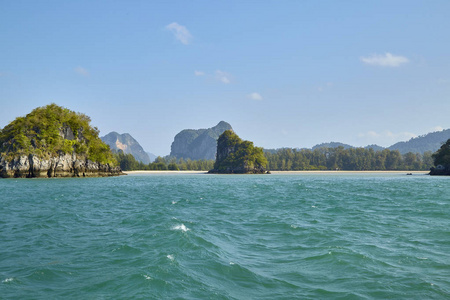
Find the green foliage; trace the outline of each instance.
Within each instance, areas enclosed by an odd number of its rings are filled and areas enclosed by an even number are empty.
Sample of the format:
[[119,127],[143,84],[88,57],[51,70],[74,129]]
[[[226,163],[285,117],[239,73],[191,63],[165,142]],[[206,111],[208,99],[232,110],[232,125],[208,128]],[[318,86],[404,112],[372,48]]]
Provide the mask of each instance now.
[[218,171],[219,173],[238,172],[246,173],[255,169],[264,169],[267,165],[267,161],[262,148],[253,146],[253,142],[248,141],[244,141],[237,136],[232,130],[227,130],[219,137],[217,146],[218,152],[216,161],[214,165],[214,170]]
[[436,166],[441,165],[445,167],[450,167],[450,139],[448,139],[440,148],[440,149],[433,154],[432,157],[434,160],[434,165]]
[[268,161],[268,170],[275,170],[293,171],[300,170],[428,170],[432,165],[431,156],[431,152],[426,152],[422,155],[418,153],[408,153],[402,156],[397,150],[392,151],[387,149],[375,152],[373,149],[357,148],[352,148],[346,149],[341,146],[336,148],[318,148],[314,150],[305,149],[299,150],[286,148],[276,151],[266,152],[265,155]]
[[0,155],[10,159],[18,155],[23,155],[34,154],[44,158],[60,154],[60,153],[86,155],[88,159],[105,164],[116,165],[116,161],[113,156],[108,146],[102,142],[98,135],[99,133],[98,129],[90,126],[90,118],[83,114],[74,112],[68,109],[59,106],[55,104],[51,104],[46,106],[35,109],[25,117],[19,117],[3,128],[0,132]]

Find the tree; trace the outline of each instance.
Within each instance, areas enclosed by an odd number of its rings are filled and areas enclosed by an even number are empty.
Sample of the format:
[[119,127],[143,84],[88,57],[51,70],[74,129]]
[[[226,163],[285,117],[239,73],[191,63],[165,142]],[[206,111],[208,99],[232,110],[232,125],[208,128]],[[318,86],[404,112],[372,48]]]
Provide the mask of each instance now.
[[434,160],[434,165],[436,166],[441,165],[445,167],[450,167],[450,139],[448,139],[440,148],[439,150],[432,155],[432,157]]

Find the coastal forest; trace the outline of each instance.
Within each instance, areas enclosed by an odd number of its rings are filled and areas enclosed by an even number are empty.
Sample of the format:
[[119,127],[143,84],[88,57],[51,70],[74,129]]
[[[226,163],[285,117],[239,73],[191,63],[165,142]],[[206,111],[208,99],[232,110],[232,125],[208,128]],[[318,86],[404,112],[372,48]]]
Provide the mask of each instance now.
[[[346,170],[350,171],[373,170],[429,170],[434,164],[431,150],[423,154],[410,152],[402,155],[398,150],[392,150],[386,149],[379,151],[374,151],[373,149],[357,148],[344,149],[344,147],[338,147],[336,148],[318,148],[314,150],[306,149],[296,149],[286,148],[263,152],[267,162],[266,169],[274,171],[329,170]],[[212,170],[215,160],[186,160],[168,156],[166,157],[158,157],[153,163],[145,164],[139,162],[130,154],[124,154],[121,152],[114,154],[123,171],[132,170]]]

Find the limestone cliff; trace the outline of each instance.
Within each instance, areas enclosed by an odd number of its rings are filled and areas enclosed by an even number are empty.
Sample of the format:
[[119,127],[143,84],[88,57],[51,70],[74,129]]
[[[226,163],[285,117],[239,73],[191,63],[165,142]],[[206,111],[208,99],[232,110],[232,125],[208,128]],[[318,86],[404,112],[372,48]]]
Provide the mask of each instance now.
[[114,151],[122,150],[125,154],[132,154],[136,160],[148,165],[151,161],[149,156],[144,150],[140,144],[128,133],[120,134],[116,132],[111,132],[105,136],[101,137],[102,141],[110,146],[110,148]]
[[217,148],[217,140],[222,133],[227,130],[232,130],[231,125],[223,121],[222,121],[212,128],[195,130],[191,129],[187,129],[182,131],[175,136],[174,141],[171,146],[171,151],[170,156],[187,159],[198,160],[202,159],[209,160],[215,159]]
[[77,113],[56,105],[53,104],[37,108],[25,117],[19,117],[0,130],[0,177],[64,177],[87,176],[114,176],[122,173],[108,146],[102,142],[98,136],[98,129],[90,126],[90,118],[83,114]]
[[114,167],[109,164],[103,164],[89,160],[85,156],[81,156],[74,154],[62,154],[45,159],[43,159],[33,154],[17,156],[9,161],[2,157],[0,160],[0,177],[7,178],[23,178],[46,177],[100,177],[121,175],[122,173],[120,167]]

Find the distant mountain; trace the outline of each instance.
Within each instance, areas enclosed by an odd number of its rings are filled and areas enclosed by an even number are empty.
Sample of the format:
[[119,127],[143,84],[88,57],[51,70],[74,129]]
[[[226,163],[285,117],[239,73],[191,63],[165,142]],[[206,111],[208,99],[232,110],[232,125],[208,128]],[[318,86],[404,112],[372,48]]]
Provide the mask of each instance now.
[[435,152],[440,148],[443,143],[450,139],[450,128],[445,130],[436,132],[429,133],[415,138],[413,138],[408,141],[404,142],[399,142],[393,145],[388,148],[390,150],[397,150],[403,154],[410,152],[423,154],[424,152],[429,151]]
[[323,148],[336,148],[341,146],[345,149],[355,148],[353,146],[346,144],[345,144],[338,142],[330,142],[328,143],[324,143],[316,145],[312,147],[312,150]]
[[148,155],[151,163],[152,162],[157,158],[157,155],[154,154],[149,152],[146,152]]
[[369,145],[363,148],[368,149],[372,148],[375,152],[377,151],[381,151],[385,149],[384,147],[374,144],[370,145]]
[[[409,152],[418,153],[422,154],[427,151],[435,152],[440,148],[442,144],[446,142],[450,137],[450,129],[429,133],[409,140],[405,142],[399,142],[387,148],[385,148],[375,144],[364,147],[366,149],[372,148],[375,151],[381,151],[385,149],[394,150],[398,150],[401,154],[405,154]],[[345,147],[343,149],[356,148],[350,145],[337,142],[332,142],[328,143],[324,143],[316,145],[311,150],[322,148],[336,148],[340,146]]]
[[122,150],[126,154],[132,154],[135,158],[137,160],[145,164],[149,164],[151,161],[149,156],[144,150],[138,142],[128,133],[120,134],[116,132],[111,132],[105,136],[101,137],[101,140],[110,146],[113,151]]
[[197,160],[204,159],[211,160],[215,159],[217,147],[217,140],[222,133],[227,130],[232,130],[231,125],[226,122],[222,121],[212,128],[195,130],[193,129],[187,129],[183,130],[175,136],[174,140],[171,146],[171,151],[170,156],[187,159]]

